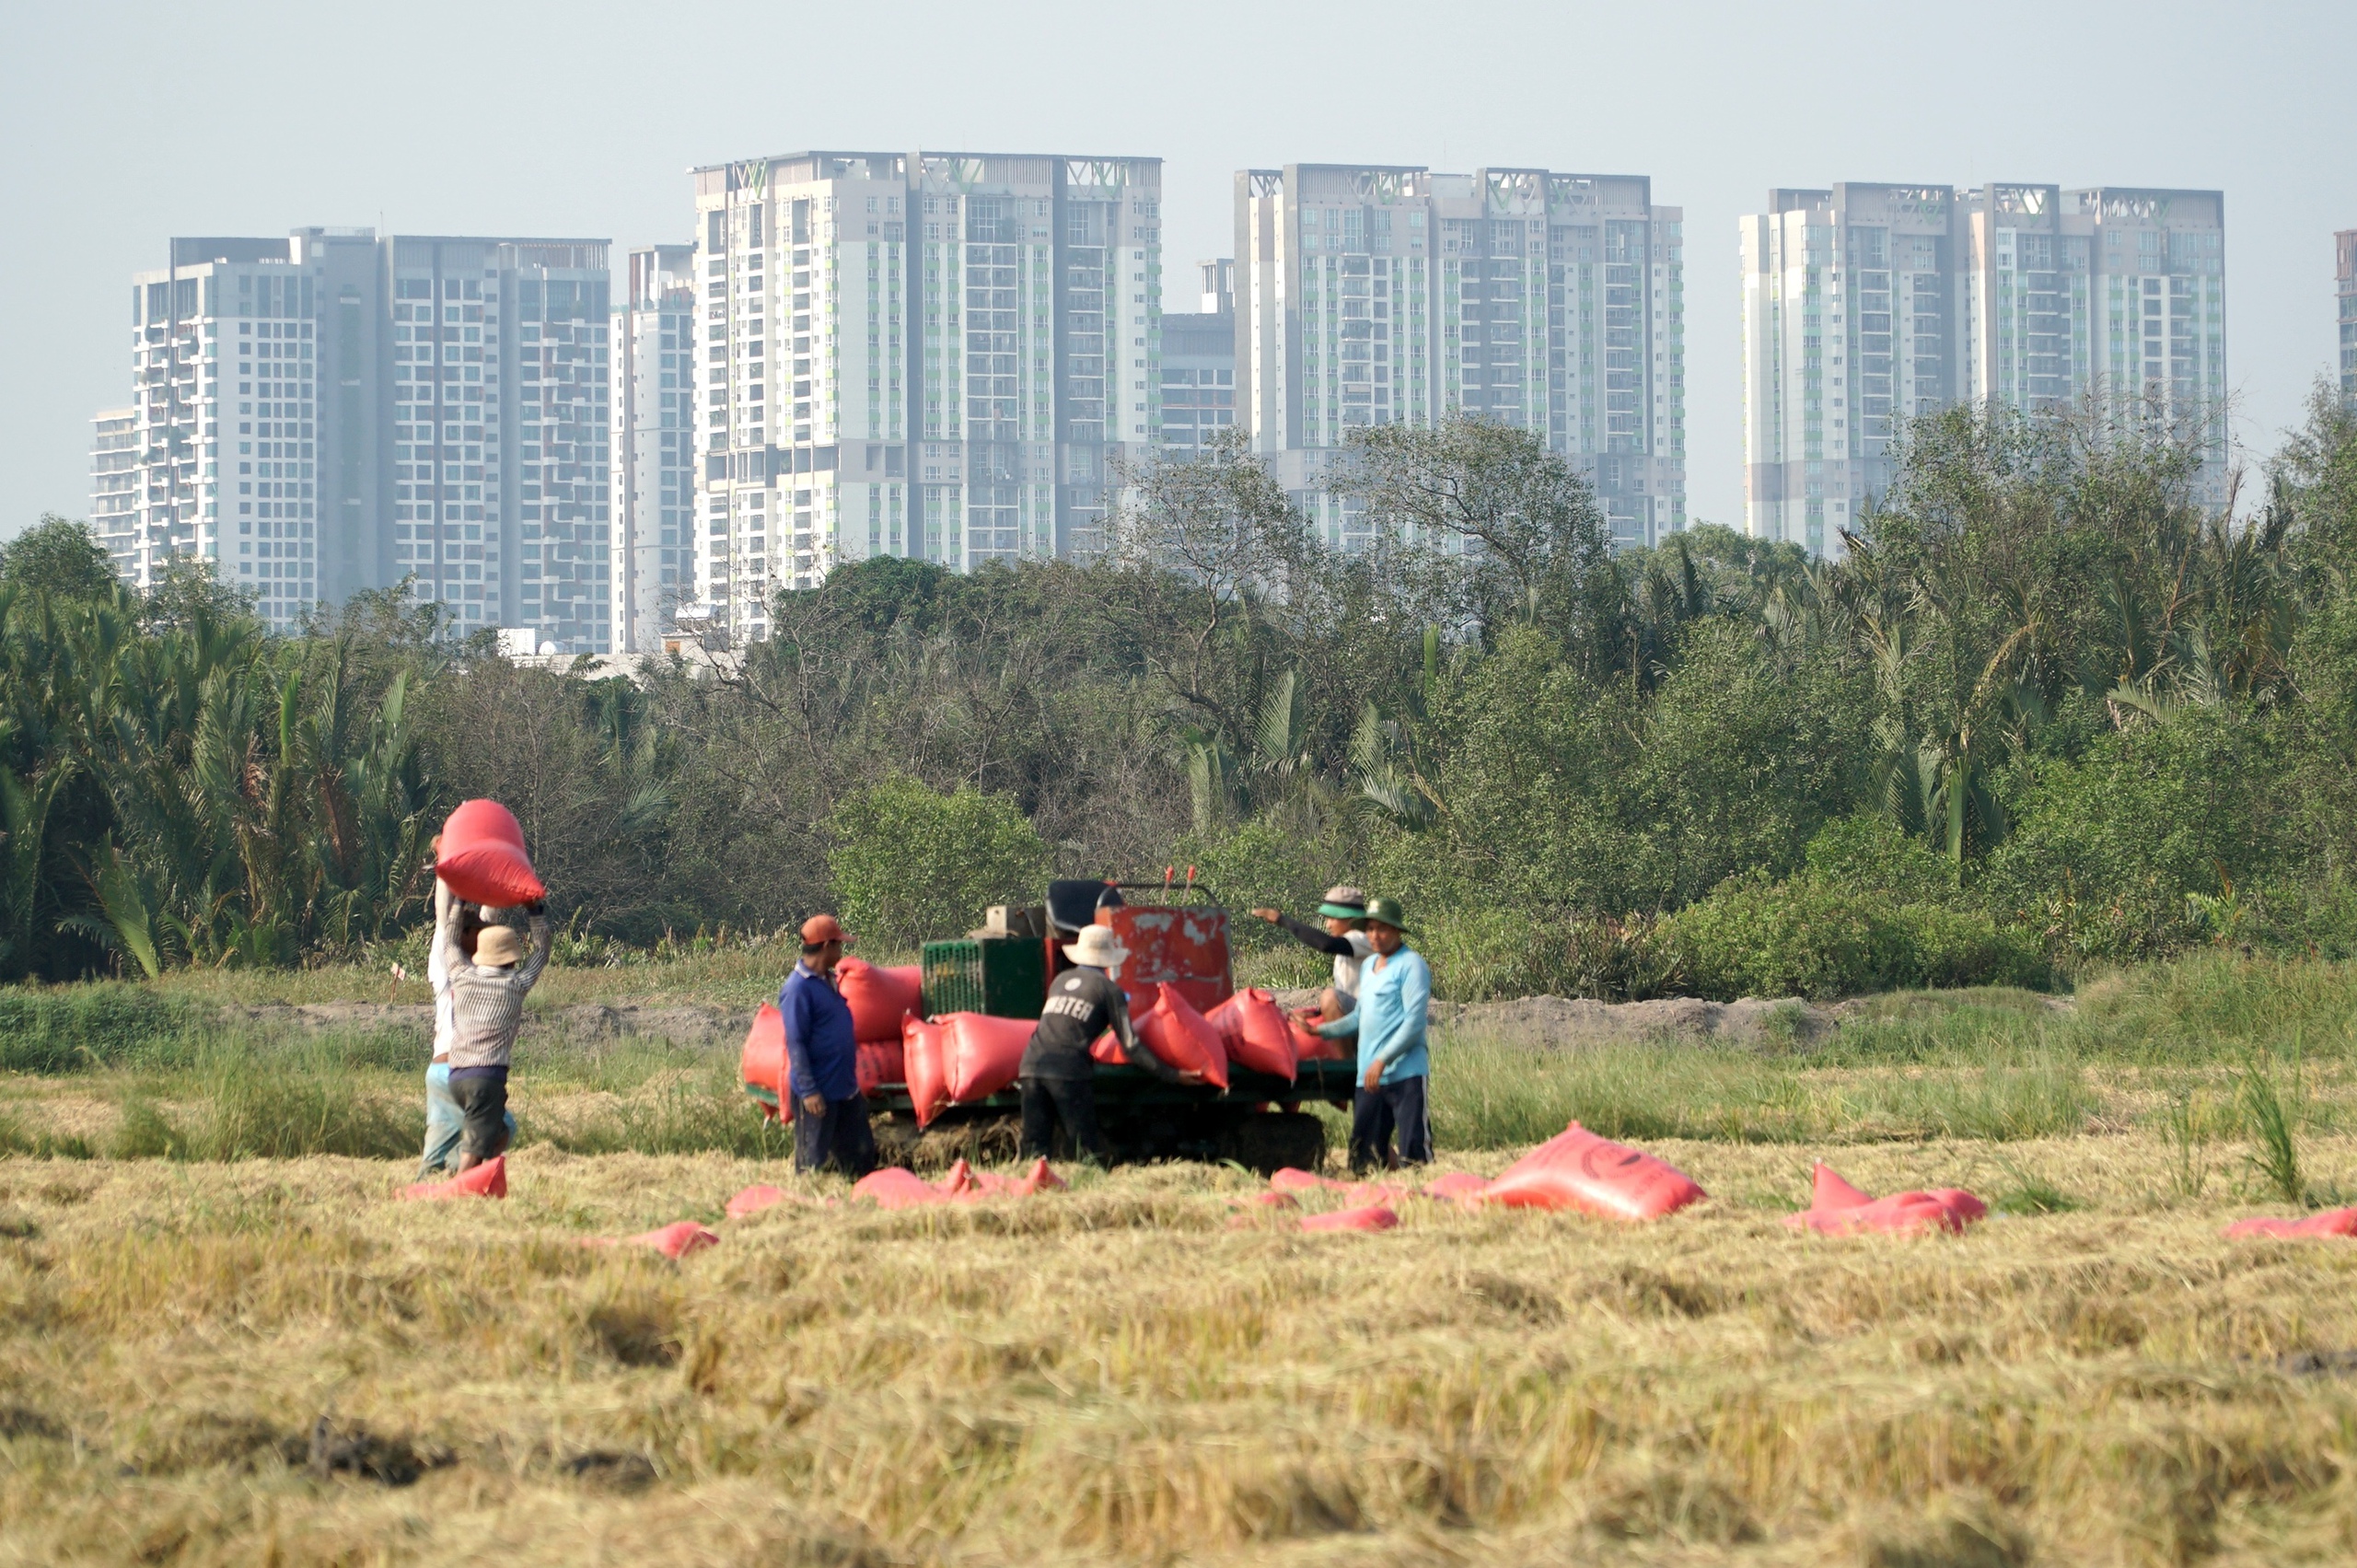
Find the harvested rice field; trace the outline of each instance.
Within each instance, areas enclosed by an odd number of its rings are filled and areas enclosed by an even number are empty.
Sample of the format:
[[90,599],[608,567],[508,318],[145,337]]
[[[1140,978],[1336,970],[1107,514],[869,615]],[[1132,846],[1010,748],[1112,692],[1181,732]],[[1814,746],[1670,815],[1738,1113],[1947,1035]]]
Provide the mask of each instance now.
[[[2227,1241],[2220,1227],[2269,1203],[2240,1141],[2172,1137],[2161,1118],[2055,1136],[1834,1143],[1643,1140],[1711,1191],[1710,1202],[1647,1225],[1404,1200],[1395,1230],[1305,1235],[1295,1214],[1239,1205],[1265,1184],[1232,1168],[1074,1170],[1070,1191],[906,1211],[789,1204],[725,1219],[728,1197],[755,1181],[841,1200],[840,1181],[798,1182],[775,1160],[518,1148],[505,1201],[397,1202],[409,1164],[381,1157],[0,1159],[0,1562],[220,1563],[1786,1563],[1911,1565],[2343,1562],[2357,1555],[2357,1241]],[[1966,1186],[2001,1210],[1962,1237],[1826,1238],[1787,1230],[1820,1157],[1866,1191]],[[689,1217],[710,1225],[719,1243],[680,1259],[582,1244]],[[2357,1138],[2322,1131],[2298,1145],[2312,1180],[2357,1175]],[[1444,1156],[1441,1168],[1496,1172],[1515,1150]]]

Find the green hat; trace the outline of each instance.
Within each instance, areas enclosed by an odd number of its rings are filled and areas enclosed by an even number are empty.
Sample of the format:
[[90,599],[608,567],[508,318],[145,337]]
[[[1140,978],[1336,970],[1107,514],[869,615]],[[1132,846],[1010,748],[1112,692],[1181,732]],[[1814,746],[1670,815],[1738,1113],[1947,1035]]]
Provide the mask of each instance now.
[[1368,900],[1364,917],[1371,923],[1377,923],[1392,927],[1404,935],[1411,931],[1399,900],[1388,897],[1378,896]]
[[1317,910],[1320,916],[1346,920],[1364,919],[1366,900],[1363,890],[1353,885],[1338,885],[1328,889]]

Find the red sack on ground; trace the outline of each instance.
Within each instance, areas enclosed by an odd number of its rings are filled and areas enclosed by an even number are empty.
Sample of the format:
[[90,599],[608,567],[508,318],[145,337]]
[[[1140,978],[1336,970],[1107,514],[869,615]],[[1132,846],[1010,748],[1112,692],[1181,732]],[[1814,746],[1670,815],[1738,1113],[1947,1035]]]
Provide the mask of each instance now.
[[784,1083],[787,1072],[786,1048],[782,1014],[774,1005],[764,1003],[759,1009],[740,1051],[740,1074],[744,1085],[777,1092],[780,1103],[775,1113],[782,1121],[793,1120]]
[[2224,1228],[2223,1235],[2229,1237],[2264,1237],[2288,1238],[2340,1237],[2357,1237],[2357,1207],[2330,1210],[2295,1220],[2266,1216],[2255,1216],[2233,1223]]
[[464,1197],[504,1198],[507,1195],[504,1154],[474,1166],[457,1177],[439,1182],[422,1182],[408,1186],[401,1195],[402,1199],[432,1201]]
[[1811,1209],[1783,1216],[1786,1226],[1832,1235],[1878,1233],[1901,1234],[1935,1228],[1958,1233],[1986,1215],[1986,1205],[1972,1193],[1957,1190],[1910,1191],[1874,1200],[1821,1163],[1815,1167]]
[[1391,1228],[1399,1223],[1397,1213],[1380,1203],[1304,1216],[1300,1223],[1302,1230],[1312,1232],[1354,1231],[1377,1231]]
[[862,1094],[873,1094],[882,1086],[905,1083],[905,1051],[903,1040],[897,1032],[890,1040],[863,1040],[856,1046],[855,1070],[857,1084]]
[[1478,1198],[1487,1184],[1485,1179],[1472,1173],[1453,1172],[1435,1179],[1420,1189],[1422,1195],[1435,1200],[1462,1202]]
[[856,1042],[900,1041],[903,1016],[922,1011],[922,970],[920,966],[881,967],[847,956],[840,961],[837,970],[841,992],[853,1015]]
[[491,799],[474,799],[460,804],[446,821],[435,854],[435,872],[461,900],[490,907],[512,907],[544,899],[546,890],[531,866],[519,822],[508,808]]
[[1158,985],[1156,999],[1144,1016],[1133,1020],[1133,1027],[1140,1039],[1164,1063],[1177,1070],[1201,1072],[1204,1083],[1224,1090],[1228,1087],[1226,1055],[1218,1030],[1171,984]]
[[904,1018],[902,1028],[904,1076],[919,1127],[927,1126],[950,1102],[944,1062],[946,1026],[911,1016]]
[[1295,1167],[1282,1167],[1270,1177],[1270,1185],[1272,1191],[1292,1191],[1324,1190],[1349,1191],[1351,1184],[1331,1179]]
[[1320,1036],[1302,1016],[1288,1014],[1287,1018],[1288,1030],[1296,1062],[1318,1060],[1350,1060],[1352,1052],[1345,1050],[1345,1040]]
[[1607,1217],[1632,1220],[1657,1218],[1707,1196],[1694,1181],[1658,1158],[1595,1135],[1574,1121],[1562,1133],[1531,1151],[1481,1190],[1481,1201],[1508,1206],[1577,1210]]
[[741,1218],[776,1205],[795,1201],[792,1195],[771,1184],[754,1184],[746,1188],[728,1201],[725,1212],[728,1219]]
[[1028,1197],[1043,1191],[1063,1190],[1069,1185],[1052,1173],[1045,1157],[1039,1157],[1023,1178],[1010,1178],[988,1171],[975,1172],[962,1157],[952,1169],[949,1191],[958,1198],[976,1198],[987,1196]]
[[905,1168],[894,1167],[880,1168],[861,1179],[851,1190],[853,1200],[865,1199],[886,1209],[897,1209],[950,1202],[952,1194],[927,1183]]
[[1364,1181],[1349,1186],[1345,1195],[1345,1202],[1355,1206],[1391,1204],[1413,1194],[1412,1190],[1398,1184],[1384,1182]]
[[586,1238],[587,1245],[602,1247],[644,1246],[655,1249],[667,1258],[676,1260],[688,1254],[717,1244],[719,1237],[715,1233],[691,1220],[681,1220],[651,1231],[623,1237],[602,1237]]
[[942,1058],[944,1077],[949,1099],[958,1103],[983,1099],[1016,1082],[1020,1061],[1037,1026],[1035,1020],[957,1012],[936,1020],[944,1028]]
[[1220,1034],[1227,1060],[1247,1070],[1278,1076],[1291,1084],[1298,1072],[1291,1024],[1271,993],[1256,987],[1237,992],[1203,1016]]

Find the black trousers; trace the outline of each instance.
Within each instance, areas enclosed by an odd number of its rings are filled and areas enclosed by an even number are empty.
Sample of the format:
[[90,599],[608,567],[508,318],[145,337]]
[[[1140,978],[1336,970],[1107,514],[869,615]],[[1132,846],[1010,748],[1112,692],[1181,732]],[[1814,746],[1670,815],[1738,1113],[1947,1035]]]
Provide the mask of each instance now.
[[1022,1116],[1020,1154],[1027,1158],[1050,1156],[1058,1121],[1063,1126],[1075,1151],[1085,1153],[1102,1165],[1112,1165],[1111,1150],[1097,1121],[1093,1079],[1026,1077],[1020,1080]]
[[1433,1157],[1426,1098],[1427,1077],[1422,1074],[1380,1086],[1372,1093],[1361,1087],[1354,1092],[1349,1160],[1353,1172],[1374,1167],[1395,1168],[1404,1163],[1428,1164]]
[[823,1110],[813,1115],[799,1098],[794,1101],[795,1161],[797,1171],[813,1172],[831,1161],[854,1180],[875,1170],[878,1156],[865,1097],[855,1095],[846,1099],[827,1101]]
[[482,1162],[503,1152],[507,1143],[506,1121],[507,1073],[503,1069],[494,1072],[453,1074],[448,1085],[450,1096],[462,1116],[461,1149],[474,1162]]

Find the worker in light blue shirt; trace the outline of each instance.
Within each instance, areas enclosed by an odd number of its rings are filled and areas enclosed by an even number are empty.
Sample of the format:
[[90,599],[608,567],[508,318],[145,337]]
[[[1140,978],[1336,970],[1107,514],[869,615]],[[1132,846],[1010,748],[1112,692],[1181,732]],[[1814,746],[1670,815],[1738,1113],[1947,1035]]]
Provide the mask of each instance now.
[[1404,944],[1409,932],[1399,901],[1379,896],[1367,901],[1364,930],[1374,955],[1362,966],[1358,1005],[1353,1012],[1318,1026],[1318,1033],[1332,1038],[1356,1034],[1360,1082],[1354,1093],[1349,1162],[1355,1172],[1376,1165],[1394,1169],[1403,1162],[1428,1163],[1433,1157],[1426,1092],[1429,1074],[1427,1024],[1432,976],[1424,958]]

